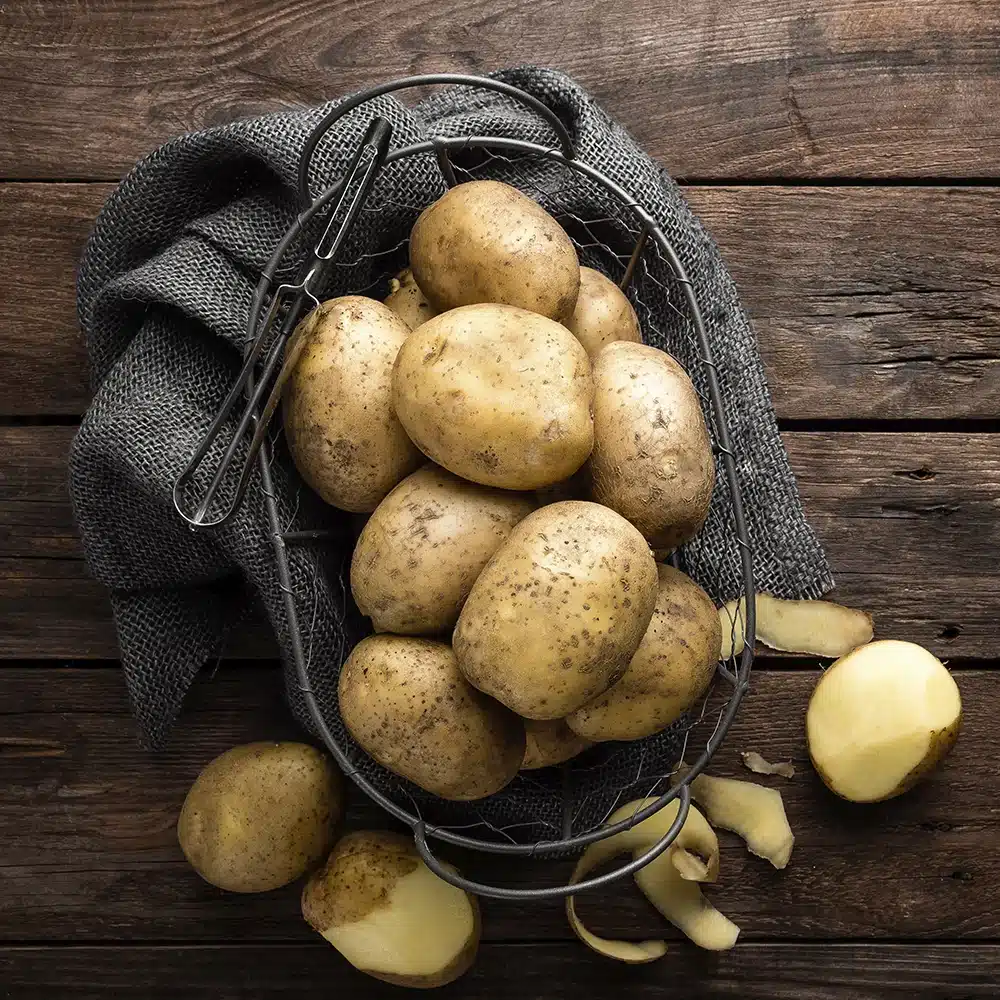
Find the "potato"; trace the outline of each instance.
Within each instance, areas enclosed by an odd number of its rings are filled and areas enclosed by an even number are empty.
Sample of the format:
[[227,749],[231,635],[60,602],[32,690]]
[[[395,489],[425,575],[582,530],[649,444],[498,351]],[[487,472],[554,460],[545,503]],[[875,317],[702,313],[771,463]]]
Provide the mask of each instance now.
[[671,550],[692,538],[704,523],[711,500],[715,474],[711,442],[695,388],[681,366],[666,353],[642,344],[615,342],[603,347],[595,362],[594,428],[595,442],[589,465],[592,487],[591,499],[611,507],[635,525],[655,550]]
[[536,314],[511,306],[484,304],[461,307],[433,318],[414,331],[398,353],[393,376],[393,406],[409,436],[430,459],[457,475],[484,485],[516,490],[533,490],[572,476],[585,462],[593,443],[591,408],[593,389],[590,364],[583,347],[563,326]]
[[410,244],[411,269],[419,286],[439,312],[474,303],[500,303],[520,307],[556,320],[569,316],[574,307],[580,285],[580,269],[575,247],[563,229],[542,207],[515,188],[495,180],[469,181],[456,186],[422,212],[412,230]]
[[284,391],[283,406],[285,432],[292,457],[305,482],[331,505],[350,512],[371,512],[398,482],[424,462],[393,413],[391,402],[391,373],[396,354],[410,330],[385,304],[360,296],[347,296],[323,302],[300,323],[289,346],[289,355],[299,354]]
[[184,800],[177,827],[178,841],[187,860],[207,882],[233,892],[262,892],[280,887],[301,877],[327,854],[334,842],[336,829],[343,814],[344,794],[342,776],[329,758],[311,746],[292,742],[256,742],[232,748],[208,764],[195,781]]
[[640,642],[653,613],[657,587],[656,565],[643,538],[627,521],[608,509],[586,501],[565,501],[536,510],[515,527],[475,582],[461,613],[452,639],[461,670],[474,686],[498,699],[526,719],[560,719],[600,694],[621,677]]
[[574,310],[563,322],[584,347],[592,361],[606,344],[617,341],[642,343],[642,336],[639,321],[634,309],[626,296],[616,284],[600,272],[588,267],[580,267],[580,288]]
[[535,507],[532,497],[469,483],[430,463],[404,479],[371,515],[355,548],[351,566],[351,588],[360,611],[371,618],[376,630],[405,634],[432,634],[451,629],[477,576],[513,527]]
[[339,680],[340,713],[345,724],[358,743],[383,766],[432,793],[449,800],[475,800],[502,789],[517,774],[524,756],[525,738],[522,724],[510,711],[473,688],[460,673],[451,647],[440,641],[383,634],[368,637],[358,644],[343,666]]
[[356,831],[341,839],[321,870],[312,875],[302,894],[301,905],[304,919],[358,969],[378,979],[401,986],[428,988],[442,986],[460,977],[473,963],[480,938],[480,915],[476,898],[436,876],[419,856],[411,840],[399,834],[379,831]]
[[709,595],[685,574],[668,565],[658,565],[658,591],[652,619],[640,644],[623,675],[611,688],[570,715],[566,722],[576,734],[593,741],[641,739],[658,732],[675,721],[705,694],[714,675],[721,652],[722,634],[719,615]]
[[563,719],[551,720],[535,720],[525,719],[526,751],[520,770],[532,770],[564,763],[590,747],[592,742],[579,736],[571,730]]
[[411,270],[407,267],[392,279],[390,293],[383,302],[412,330],[438,313],[425,297],[414,278]]
[[958,738],[962,714],[961,698],[957,684],[945,666],[927,650],[913,643],[884,639],[859,647],[841,657],[823,673],[811,697],[806,716],[807,741],[813,765],[825,784],[838,795],[853,802],[879,802],[902,794],[928,773],[948,754]]

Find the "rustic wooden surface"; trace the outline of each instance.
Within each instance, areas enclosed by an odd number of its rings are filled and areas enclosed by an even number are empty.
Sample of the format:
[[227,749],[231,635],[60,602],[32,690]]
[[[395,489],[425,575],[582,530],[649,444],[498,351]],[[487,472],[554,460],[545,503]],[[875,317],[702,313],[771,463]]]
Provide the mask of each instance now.
[[[996,753],[1000,521],[1000,53],[1000,7],[975,0],[921,0],[892,4],[805,0],[740,0],[683,5],[643,0],[622,11],[588,0],[427,0],[400,10],[372,0],[132,3],[128,0],[16,1],[0,4],[0,272],[0,952],[0,996],[7,998],[390,996],[401,992],[356,974],[298,918],[295,887],[258,897],[229,896],[203,883],[182,861],[174,837],[177,809],[192,778],[210,757],[239,741],[295,735],[273,662],[235,660],[198,684],[171,746],[157,757],[137,750],[104,590],[87,576],[65,486],[68,445],[89,397],[84,348],[75,322],[73,276],[84,238],[112,184],[137,158],[177,132],[265,110],[311,103],[399,73],[488,69],[531,60],[569,70],[673,172],[720,245],[755,322],[784,436],[808,515],[831,556],[841,598],[873,611],[880,634],[920,640],[952,663],[966,707],[963,735],[951,759],[927,784],[894,803],[859,809],[833,799],[810,772],[800,720],[819,665],[807,658],[765,658],[716,770],[736,775],[739,749],[795,760],[798,775],[781,786],[798,840],[790,869],[778,874],[723,835],[723,871],[712,898],[744,928],[740,945],[729,955],[701,955],[671,932],[668,957],[638,970],[604,962],[570,939],[559,904],[485,903],[484,945],[474,971],[442,995],[461,997],[730,997],[793,1000],[998,996],[1000,979],[1000,781]],[[596,930],[632,938],[664,933],[658,917],[625,885],[580,902]],[[457,853],[454,858],[473,874],[518,884],[562,878],[566,866],[509,865]],[[220,651],[232,657],[271,654],[257,630]],[[374,806],[353,797],[352,824],[383,824]]]

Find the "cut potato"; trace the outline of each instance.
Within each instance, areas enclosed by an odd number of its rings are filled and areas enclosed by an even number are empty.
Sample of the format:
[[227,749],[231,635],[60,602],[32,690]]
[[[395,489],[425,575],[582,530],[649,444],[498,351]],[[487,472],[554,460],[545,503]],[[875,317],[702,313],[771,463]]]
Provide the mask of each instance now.
[[894,640],[885,640],[862,646],[837,660],[821,677],[809,703],[806,720],[807,737],[812,761],[823,782],[840,797],[857,802],[877,802],[902,794],[936,766],[954,746],[960,729],[962,709],[957,683],[939,659],[917,644]]
[[[784,600],[765,593],[755,595],[756,614],[755,629],[756,639],[771,649],[827,657],[841,656],[853,649],[871,641],[873,634],[873,622],[869,614],[831,602],[814,600]],[[729,602],[718,610],[723,633],[722,658],[741,655],[745,644],[745,597]]]
[[[698,882],[713,882],[717,876],[719,855],[717,837],[702,814],[692,806],[678,836],[665,852],[636,873],[634,881],[663,916],[699,946],[711,950],[725,950],[734,946],[740,929],[717,910],[702,895]],[[664,836],[678,814],[679,801],[675,800],[632,828],[590,845],[578,862],[571,878],[572,884],[581,881],[590,871],[619,854],[629,852],[635,859],[645,853]],[[567,917],[573,930],[582,941],[600,954],[633,964],[652,961],[666,953],[665,942],[652,940],[636,943],[604,939],[590,932],[577,917],[574,896],[566,900]],[[615,811],[607,821],[608,827],[633,815],[655,800],[647,799],[631,802]]]
[[572,731],[564,719],[546,720],[538,720],[524,719],[526,748],[521,770],[532,770],[564,763],[590,747],[594,744]]
[[480,931],[479,909],[474,897],[438,877],[424,863],[409,840],[397,833],[361,831],[349,834],[338,843],[323,868],[311,877],[302,894],[302,911],[306,921],[358,969],[378,979],[398,985],[429,989],[454,981],[471,966],[477,950]]

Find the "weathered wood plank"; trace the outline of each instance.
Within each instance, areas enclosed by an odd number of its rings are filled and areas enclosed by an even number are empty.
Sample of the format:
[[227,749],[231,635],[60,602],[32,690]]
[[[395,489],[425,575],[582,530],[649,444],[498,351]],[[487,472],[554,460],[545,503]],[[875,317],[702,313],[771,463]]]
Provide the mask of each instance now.
[[[779,418],[792,419],[994,418],[1000,410],[1000,279],[993,250],[1000,242],[1000,189],[692,187],[687,192],[732,269],[755,323]],[[73,276],[87,230],[111,187],[107,185],[0,185],[0,228],[18,236],[0,243],[0,269],[11,277],[0,296],[0,363],[4,364],[6,391],[0,394],[0,414],[74,414],[82,412],[89,395],[85,356],[76,321]]]
[[[472,970],[455,983],[434,992],[436,996],[469,1000],[511,1000],[534,996],[554,1000],[583,996],[591,1000],[628,997],[652,1000],[679,993],[687,1000],[716,1000],[735,997],[748,1000],[882,1000],[892,997],[948,1000],[995,997],[1000,970],[1000,945],[744,944],[725,954],[696,953],[687,945],[676,947],[654,964],[630,967],[613,964],[586,951],[581,944],[555,945],[485,944]],[[109,996],[147,1000],[170,1000],[179,995],[195,1000],[298,998],[313,993],[329,993],[334,982],[338,993],[362,1000],[400,997],[400,990],[357,973],[324,942],[263,947],[235,944],[228,947],[169,946],[40,948],[24,947],[0,949],[0,971],[8,1000],[33,1000],[41,996],[102,1000]]]
[[0,159],[0,176],[20,178],[117,178],[138,157],[177,133],[265,111],[311,104],[407,73],[450,71],[482,72],[513,63],[552,64],[574,75],[678,176],[721,177],[828,176],[996,176],[1000,167],[1000,128],[992,111],[1000,101],[1000,79],[993,40],[1000,28],[996,6],[964,0],[859,7],[848,0],[739,0],[726,6],[692,5],[681,17],[672,5],[645,0],[630,5],[627,17],[608,18],[606,6],[587,0],[554,3],[445,0],[395,11],[390,19],[378,2],[287,5],[265,0],[238,5],[208,0],[193,10],[181,0],[138,6],[119,0],[79,5],[6,2],[0,15],[1,69],[8,113]]
[[[182,861],[173,828],[186,788],[209,758],[242,741],[294,736],[296,731],[282,702],[280,673],[269,668],[225,668],[196,687],[168,750],[156,756],[137,751],[121,680],[115,669],[8,668],[0,672],[0,737],[19,738],[22,746],[0,744],[5,779],[0,785],[0,879],[0,941],[97,940],[307,940],[310,934],[299,917],[296,886],[261,896],[228,895],[202,882]],[[748,855],[736,837],[723,835],[721,881],[709,890],[717,904],[743,928],[744,939],[992,939],[1000,935],[1000,858],[996,854],[998,777],[993,762],[994,723],[1000,702],[993,672],[957,671],[965,707],[964,731],[952,756],[927,783],[897,801],[865,808],[849,806],[826,792],[810,769],[801,720],[816,674],[762,669],[712,770],[747,777],[736,754],[752,748],[771,760],[792,759],[799,773],[790,781],[772,779],[782,792],[797,841],[792,863],[783,873]],[[484,902],[484,935],[494,941],[565,939],[568,931],[559,903]],[[676,937],[627,884],[580,901],[580,909],[597,930],[631,938],[663,934]],[[510,885],[549,884],[568,875],[569,863],[517,862],[445,850],[445,854],[474,876]],[[385,817],[354,793],[350,813],[351,826],[385,826]],[[31,756],[40,748],[54,756]]]
[[[913,639],[948,657],[993,657],[997,654],[995,612],[1000,595],[995,556],[1000,546],[1000,438],[991,434],[957,434],[789,432],[784,437],[808,515],[829,553],[838,582],[838,598],[873,612],[881,635]],[[73,427],[0,427],[0,595],[5,613],[0,619],[0,657],[114,658],[117,654],[104,589],[86,577],[66,490],[65,462]],[[274,648],[255,639],[232,648],[235,655],[271,655]]]

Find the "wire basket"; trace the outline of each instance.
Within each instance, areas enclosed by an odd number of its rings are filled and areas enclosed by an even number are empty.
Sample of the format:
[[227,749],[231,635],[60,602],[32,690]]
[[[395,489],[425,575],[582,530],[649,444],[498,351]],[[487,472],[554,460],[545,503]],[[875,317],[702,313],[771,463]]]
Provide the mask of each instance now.
[[[230,522],[251,485],[261,490],[266,508],[298,685],[316,730],[342,769],[377,803],[412,829],[419,854],[441,878],[477,894],[501,898],[559,897],[603,885],[639,869],[668,848],[685,821],[690,804],[690,781],[706,767],[724,738],[748,687],[754,643],[747,643],[739,658],[718,666],[718,680],[725,693],[715,724],[690,769],[678,777],[677,766],[688,750],[709,703],[661,733],[630,743],[601,744],[560,767],[522,773],[504,790],[477,802],[445,802],[378,766],[350,737],[339,718],[324,713],[313,686],[317,670],[339,670],[340,664],[311,664],[303,639],[297,596],[289,563],[289,546],[343,541],[344,529],[287,532],[277,517],[271,462],[288,460],[268,431],[290,366],[283,366],[286,342],[300,319],[333,286],[382,298],[391,277],[406,265],[409,228],[428,201],[411,204],[396,191],[390,199],[378,182],[381,172],[412,158],[439,175],[441,191],[465,180],[490,178],[514,185],[544,206],[573,238],[581,263],[601,271],[621,286],[636,310],[646,342],[669,351],[686,368],[699,391],[719,470],[712,502],[713,514],[736,539],[746,619],[730,625],[754,635],[754,591],[751,554],[718,371],[694,290],[677,253],[654,218],[616,182],[576,156],[571,136],[551,109],[531,95],[498,80],[463,75],[443,74],[405,78],[364,91],[337,105],[314,129],[303,148],[298,169],[300,212],[261,274],[249,320],[243,370],[173,491],[176,509],[192,527],[209,530]],[[547,123],[558,141],[552,146],[496,135],[438,136],[394,149],[388,119],[374,115],[345,173],[313,198],[309,190],[310,165],[318,145],[342,118],[387,93],[442,82],[495,91],[530,108]],[[510,888],[473,882],[443,866],[432,851],[431,839],[481,852],[518,856],[567,855],[643,820],[677,798],[680,806],[669,830],[651,850],[619,868],[573,886]],[[669,557],[718,599],[722,591],[719,562],[703,539],[697,539]],[[651,797],[651,804],[613,826],[602,825],[622,800]],[[377,239],[359,240],[354,231],[360,218]]]

